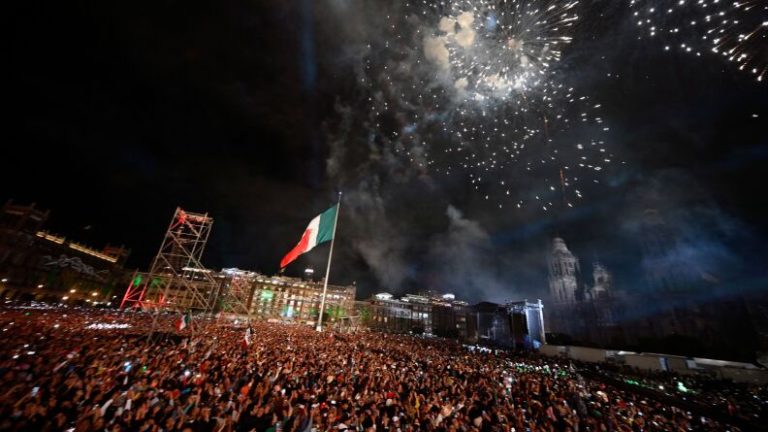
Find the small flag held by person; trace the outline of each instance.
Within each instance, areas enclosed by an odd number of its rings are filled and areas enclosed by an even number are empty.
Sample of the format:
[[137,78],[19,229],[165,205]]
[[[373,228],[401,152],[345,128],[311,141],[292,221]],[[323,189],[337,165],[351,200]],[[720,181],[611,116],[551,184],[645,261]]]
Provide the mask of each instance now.
[[191,319],[189,312],[187,312],[180,317],[178,322],[177,323],[177,330],[181,331],[182,330],[189,326]]

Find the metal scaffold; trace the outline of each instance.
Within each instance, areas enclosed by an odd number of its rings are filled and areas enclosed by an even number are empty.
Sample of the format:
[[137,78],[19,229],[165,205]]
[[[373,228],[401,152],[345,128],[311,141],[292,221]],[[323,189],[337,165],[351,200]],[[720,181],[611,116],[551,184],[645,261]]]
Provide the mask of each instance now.
[[187,212],[177,207],[157,255],[153,261],[149,272],[136,272],[121,303],[121,309],[136,308],[153,312],[153,332],[157,326],[158,316],[163,312],[193,313],[211,316],[217,310],[247,315],[246,298],[241,294],[247,290],[240,278],[230,280],[217,278],[211,270],[205,268],[201,262],[202,255],[211,232],[213,218],[205,214]]
[[232,268],[234,269],[224,269],[222,272],[226,278],[219,299],[220,308],[221,312],[226,313],[240,315],[250,315],[250,303],[255,289],[256,273]]
[[335,327],[337,331],[344,333],[353,333],[359,331],[364,328],[362,324],[361,316],[357,315],[352,315],[354,316],[349,316],[340,318],[337,323]]

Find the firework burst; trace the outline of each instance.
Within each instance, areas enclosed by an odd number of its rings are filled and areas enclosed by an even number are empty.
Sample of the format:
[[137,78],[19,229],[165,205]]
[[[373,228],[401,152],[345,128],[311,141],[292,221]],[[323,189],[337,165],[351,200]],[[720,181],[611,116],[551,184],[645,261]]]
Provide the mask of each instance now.
[[452,3],[440,19],[437,34],[430,41],[442,42],[449,55],[449,63],[452,75],[456,77],[454,84],[458,90],[465,91],[478,100],[489,98],[505,98],[541,87],[550,77],[552,66],[561,59],[561,47],[573,40],[570,31],[577,18],[575,7],[579,2],[507,0],[481,0],[477,1],[461,0]]
[[768,71],[768,1],[762,0],[724,1],[718,0],[630,0],[630,6],[634,11],[633,16],[638,26],[645,29],[648,37],[662,39],[665,50],[677,49],[699,56],[707,52],[718,55],[735,64],[739,70],[748,72],[758,81],[762,81]]
[[537,208],[547,211],[559,205],[573,206],[583,195],[588,183],[599,182],[602,170],[615,159],[605,144],[609,128],[604,122],[599,102],[567,85],[558,73],[561,48],[571,41],[570,31],[576,19],[575,2],[504,0],[458,0],[440,3],[406,4],[402,10],[387,16],[389,37],[374,43],[361,81],[369,90],[371,147],[392,149],[395,156],[426,173],[464,180],[478,194],[502,208]]

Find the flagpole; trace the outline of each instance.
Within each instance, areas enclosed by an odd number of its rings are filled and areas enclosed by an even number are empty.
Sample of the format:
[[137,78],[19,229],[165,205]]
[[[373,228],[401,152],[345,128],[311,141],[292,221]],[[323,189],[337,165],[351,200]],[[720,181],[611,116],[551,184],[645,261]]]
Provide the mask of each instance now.
[[327,289],[329,276],[330,271],[334,245],[336,236],[336,231],[340,207],[342,193],[338,192],[338,202],[336,212],[335,211],[334,223],[327,267],[323,287],[320,311],[316,328],[317,332],[322,331],[322,327],[323,315],[325,306]]

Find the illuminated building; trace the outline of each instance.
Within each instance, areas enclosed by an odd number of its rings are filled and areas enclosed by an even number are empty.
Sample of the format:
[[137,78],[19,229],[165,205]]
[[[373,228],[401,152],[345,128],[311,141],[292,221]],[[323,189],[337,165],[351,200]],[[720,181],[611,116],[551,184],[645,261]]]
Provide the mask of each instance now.
[[543,306],[540,300],[535,303],[526,301],[509,303],[502,305],[486,302],[471,306],[466,302],[457,300],[453,294],[440,295],[433,293],[422,295],[407,294],[399,299],[388,293],[378,293],[358,306],[363,324],[374,330],[395,333],[414,333],[456,339],[466,342],[517,348],[530,347],[544,342]]
[[578,303],[584,298],[580,289],[580,267],[578,258],[568,249],[563,239],[558,237],[553,240],[551,251],[547,258],[549,290],[549,306],[547,310],[547,321],[549,325],[548,331],[558,333],[582,336],[587,328],[584,314],[579,313]]
[[567,335],[578,340],[602,344],[621,343],[623,339],[621,329],[617,326],[615,316],[621,308],[613,286],[613,276],[602,263],[592,263],[592,283],[586,283],[582,278],[579,258],[569,250],[562,238],[554,238],[551,252],[547,259],[549,276],[549,290],[550,298],[547,310],[548,331]]
[[422,295],[408,294],[398,299],[388,293],[378,293],[365,302],[361,308],[360,314],[364,325],[375,330],[397,333],[410,333],[432,335],[445,337],[462,338],[466,336],[466,302],[456,300],[453,294],[438,295],[433,293]]
[[126,248],[107,246],[100,250],[95,249],[43,230],[44,225],[50,212],[37,209],[34,204],[28,206],[18,205],[10,201],[5,203],[0,214],[0,293],[6,298],[105,304],[110,302],[115,288],[120,286],[125,275],[123,266],[130,252]]
[[[317,319],[319,313],[323,289],[322,281],[310,281],[289,277],[256,275],[253,284],[253,293],[250,303],[250,309],[252,316],[258,319],[288,321],[313,325]],[[354,309],[356,289],[354,285],[343,286],[328,284],[326,296],[325,312],[323,321],[329,323],[340,322],[354,315]]]
[[548,260],[549,280],[549,284],[550,296],[553,302],[559,304],[575,304],[578,298],[580,266],[578,258],[569,250],[562,238],[555,238],[553,242],[553,248]]

